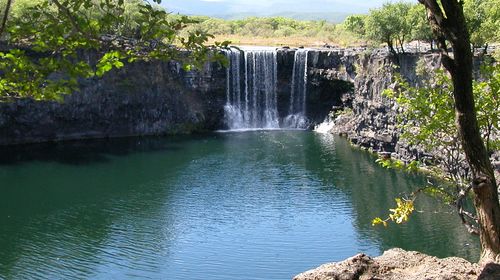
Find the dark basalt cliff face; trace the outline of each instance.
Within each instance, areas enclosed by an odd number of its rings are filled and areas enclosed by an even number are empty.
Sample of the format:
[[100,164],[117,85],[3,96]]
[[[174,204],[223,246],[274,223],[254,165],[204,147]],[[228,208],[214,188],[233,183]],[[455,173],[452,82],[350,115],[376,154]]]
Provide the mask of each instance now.
[[[410,83],[414,85],[420,81],[417,75],[417,62],[421,61],[426,69],[435,69],[441,66],[440,56],[436,53],[414,53],[402,54],[397,57],[392,57],[384,52],[376,52],[369,54],[360,53],[352,59],[355,67],[354,84],[354,90],[342,95],[342,104],[339,109],[348,108],[347,112],[336,117],[333,123],[332,133],[345,135],[354,144],[375,152],[390,153],[392,157],[405,161],[418,160],[434,160],[434,155],[416,146],[411,146],[399,137],[401,132],[397,125],[397,113],[400,108],[395,101],[384,96],[383,91],[388,88],[394,88],[393,77],[397,72]],[[500,175],[500,151],[496,151],[490,156],[498,177]],[[482,57],[474,57],[474,76],[479,77]]]
[[394,87],[393,76],[397,72],[412,84],[416,84],[418,80],[416,73],[416,65],[420,59],[424,60],[426,67],[437,68],[440,64],[439,55],[431,53],[425,54],[408,54],[392,57],[383,52],[375,52],[371,54],[360,54],[357,59],[357,73],[354,79],[354,92],[350,95],[343,95],[344,103],[342,107],[352,109],[349,113],[339,116],[335,121],[333,132],[346,135],[353,143],[377,152],[396,152],[401,155],[413,156],[424,153],[408,147],[404,143],[399,141],[400,132],[397,126],[396,114],[399,108],[395,101],[383,96],[383,90]]
[[75,139],[115,137],[123,136],[172,134],[215,129],[220,128],[223,118],[223,105],[225,101],[225,70],[218,64],[207,64],[205,68],[198,72],[187,73],[181,69],[181,65],[174,62],[141,62],[128,65],[119,70],[115,70],[100,79],[83,80],[80,91],[65,97],[62,103],[47,101],[20,100],[10,103],[0,103],[0,145]]

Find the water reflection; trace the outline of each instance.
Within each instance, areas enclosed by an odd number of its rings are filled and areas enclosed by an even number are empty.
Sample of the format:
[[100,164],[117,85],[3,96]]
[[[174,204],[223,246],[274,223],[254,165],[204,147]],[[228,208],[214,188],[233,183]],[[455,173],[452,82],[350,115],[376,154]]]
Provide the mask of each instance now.
[[[348,194],[356,213],[354,224],[362,240],[368,238],[379,244],[381,251],[394,247],[402,247],[407,250],[418,250],[435,256],[444,257],[457,255],[476,262],[479,255],[479,247],[478,240],[466,232],[461,224],[457,215],[450,208],[431,198],[424,196],[419,197],[416,202],[416,212],[408,223],[387,228],[379,227],[373,228],[370,220],[377,216],[386,217],[389,208],[393,208],[395,204],[394,199],[395,197],[410,193],[419,187],[424,186],[426,181],[423,176],[416,174],[407,174],[391,170],[387,170],[374,163],[375,158],[367,153],[352,152],[349,148],[349,144],[341,139],[335,139],[336,151],[335,158],[342,164],[336,168],[336,174],[333,178],[333,184],[341,188],[344,193]],[[319,177],[331,178],[327,173],[318,172]]]

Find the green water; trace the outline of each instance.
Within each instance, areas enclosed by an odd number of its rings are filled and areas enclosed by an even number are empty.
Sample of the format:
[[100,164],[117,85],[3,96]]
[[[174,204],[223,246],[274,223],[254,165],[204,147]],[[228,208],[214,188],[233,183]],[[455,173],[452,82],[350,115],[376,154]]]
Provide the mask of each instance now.
[[456,255],[473,260],[479,255],[478,242],[466,233],[455,214],[432,199],[418,199],[418,210],[409,223],[401,226],[371,227],[373,217],[387,214],[387,209],[393,206],[393,198],[404,192],[408,192],[424,183],[423,178],[380,168],[369,154],[351,148],[343,139],[302,131],[262,131],[240,133],[222,133],[191,137],[133,138],[8,147],[0,148],[0,279],[290,279],[293,275],[326,262],[341,260],[362,251],[375,255],[393,247],[416,250],[442,257]]

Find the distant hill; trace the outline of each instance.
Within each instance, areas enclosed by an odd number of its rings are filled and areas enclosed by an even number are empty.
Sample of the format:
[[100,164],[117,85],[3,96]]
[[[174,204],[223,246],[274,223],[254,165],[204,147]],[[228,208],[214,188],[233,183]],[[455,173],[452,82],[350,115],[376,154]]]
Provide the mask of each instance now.
[[[326,20],[333,23],[341,22],[347,15],[352,14],[367,13],[369,9],[379,7],[388,0],[353,1],[347,0],[272,0],[254,0],[250,1],[246,0],[163,0],[161,5],[170,11],[182,14],[217,17],[225,19],[239,19],[251,16],[259,17],[280,16],[285,16],[300,20]],[[414,0],[400,0],[398,1],[417,2]]]
[[335,12],[311,12],[307,13],[293,12],[283,12],[268,14],[248,13],[242,13],[219,15],[215,14],[210,16],[229,20],[242,19],[249,17],[281,17],[292,18],[298,20],[325,20],[332,23],[341,23],[351,13]]
[[280,12],[282,13],[273,14],[273,16],[278,16],[287,17],[299,20],[325,20],[329,22],[335,23],[339,23],[343,22],[346,17],[352,14],[348,13],[338,12],[318,12],[310,13],[284,12]]

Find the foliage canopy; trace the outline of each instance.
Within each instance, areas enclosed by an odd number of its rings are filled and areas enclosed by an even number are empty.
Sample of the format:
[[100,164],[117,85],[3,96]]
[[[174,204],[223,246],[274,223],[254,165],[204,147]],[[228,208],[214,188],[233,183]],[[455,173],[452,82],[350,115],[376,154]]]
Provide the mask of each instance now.
[[[357,15],[348,17],[343,23],[346,28],[351,31],[374,42],[387,44],[391,52],[395,53],[400,52],[404,52],[403,44],[410,41],[417,40],[431,43],[433,39],[432,31],[426,17],[426,12],[424,6],[419,4],[413,4],[406,2],[393,2],[384,4],[381,8],[370,10],[369,15]],[[463,3],[467,26],[471,35],[471,42],[476,48],[500,41],[500,32],[498,26],[500,26],[500,0],[464,0]]]
[[[10,13],[11,0],[4,0],[2,8],[5,22],[0,35],[4,46],[0,54],[0,70],[3,74],[0,83],[0,97],[4,100],[26,97],[37,99],[60,99],[62,94],[77,90],[78,78],[88,78],[102,75],[114,69],[137,60],[172,59],[183,61],[188,69],[192,66],[198,66],[207,58],[215,60],[223,57],[204,44],[212,36],[202,31],[180,33],[194,20],[184,16],[172,18],[165,10],[156,5],[161,0],[156,0],[152,3],[140,0],[40,0],[32,1],[20,0],[15,2]],[[227,45],[226,41],[215,46],[220,47]],[[185,55],[182,49],[188,50],[190,55]]]

